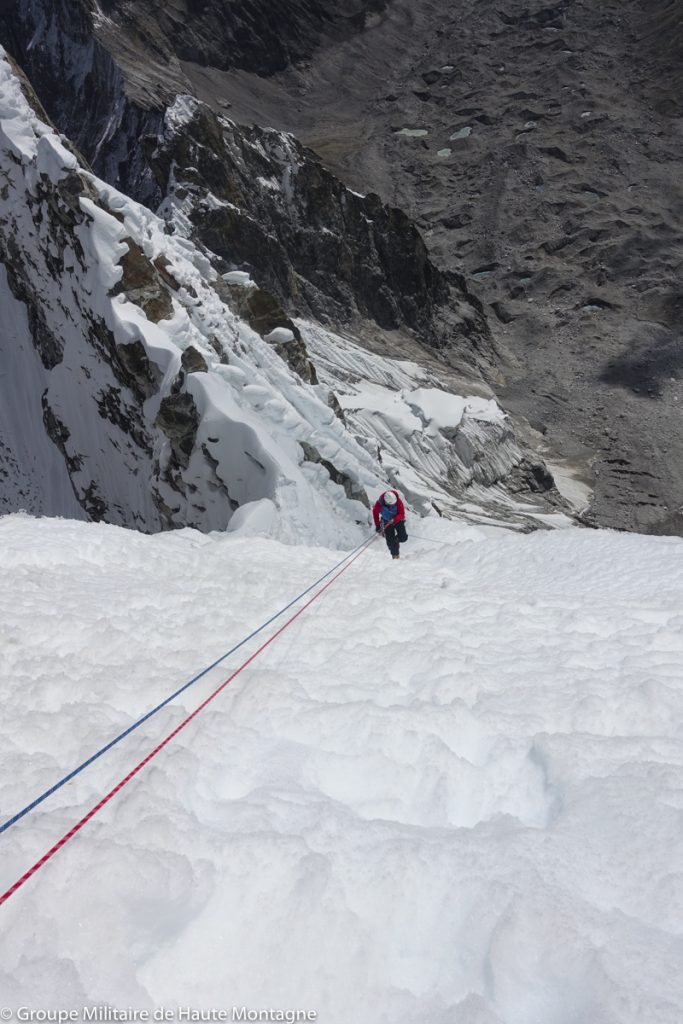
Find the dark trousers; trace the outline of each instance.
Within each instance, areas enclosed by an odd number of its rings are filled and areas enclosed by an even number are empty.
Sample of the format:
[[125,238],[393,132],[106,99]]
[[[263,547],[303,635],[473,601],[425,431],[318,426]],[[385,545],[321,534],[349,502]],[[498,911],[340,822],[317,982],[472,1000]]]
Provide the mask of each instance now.
[[384,533],[387,545],[392,556],[399,554],[399,544],[407,542],[407,535],[405,521],[389,524],[385,529]]

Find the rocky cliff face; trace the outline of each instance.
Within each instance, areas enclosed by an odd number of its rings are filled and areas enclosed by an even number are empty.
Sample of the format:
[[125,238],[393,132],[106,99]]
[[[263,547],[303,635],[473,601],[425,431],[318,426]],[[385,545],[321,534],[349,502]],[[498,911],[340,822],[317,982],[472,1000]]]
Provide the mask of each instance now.
[[214,114],[208,106],[183,96],[167,111],[162,132],[148,159],[166,200],[160,212],[225,261],[226,269],[246,269],[292,313],[334,324],[367,319],[387,331],[408,327],[425,345],[444,352],[453,362],[486,371],[487,363],[480,355],[489,350],[488,331],[479,307],[469,296],[461,279],[437,271],[417,230],[401,210],[385,206],[377,196],[361,196],[349,190],[291,136],[263,128],[244,128]]
[[270,75],[310,56],[322,43],[342,40],[362,31],[386,5],[386,0],[289,0],[284,4],[274,4],[269,0],[242,0],[238,3],[226,3],[219,0],[204,0],[200,3],[183,0],[169,2],[131,3],[126,0],[103,0],[100,7],[103,22],[108,21],[144,52],[166,62],[175,59],[223,69],[244,68],[262,75]]
[[[154,207],[161,197],[146,161],[145,139],[152,139],[158,130],[168,90],[157,87],[149,88],[142,104],[128,102],[122,70],[96,35],[96,9],[86,0],[57,0],[53,4],[41,0],[6,0],[0,7],[0,40],[24,70],[40,98],[49,117],[85,157],[97,173],[124,192]],[[185,81],[167,68],[165,73],[171,90]]]

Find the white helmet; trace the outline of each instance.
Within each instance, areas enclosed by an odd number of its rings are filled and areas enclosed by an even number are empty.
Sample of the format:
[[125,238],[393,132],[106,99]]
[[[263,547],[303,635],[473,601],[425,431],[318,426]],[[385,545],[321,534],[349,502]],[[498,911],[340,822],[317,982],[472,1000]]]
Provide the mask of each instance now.
[[397,502],[397,497],[395,491],[388,491],[384,493],[383,498],[384,504],[388,506],[394,506]]

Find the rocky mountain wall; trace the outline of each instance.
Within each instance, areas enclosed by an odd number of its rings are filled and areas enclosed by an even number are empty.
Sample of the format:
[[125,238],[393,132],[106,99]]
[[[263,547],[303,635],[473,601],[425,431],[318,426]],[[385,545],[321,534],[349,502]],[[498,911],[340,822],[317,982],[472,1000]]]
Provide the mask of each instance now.
[[487,373],[488,331],[480,310],[458,275],[445,275],[436,269],[416,228],[400,209],[384,205],[376,195],[361,196],[349,190],[291,136],[258,127],[245,128],[213,113],[207,106],[184,96],[171,108],[149,160],[166,200],[159,211],[225,261],[226,269],[246,269],[293,314],[311,316],[328,323],[348,323],[359,317],[374,321],[384,331],[408,328],[426,345],[476,373]]
[[362,30],[371,19],[386,6],[387,0],[290,0],[286,3],[274,3],[270,0],[201,0],[152,0],[146,4],[127,0],[102,0],[100,7],[102,15],[135,43],[139,43],[152,56],[167,61],[172,57],[220,69],[241,68],[263,75],[273,74],[293,63],[308,58],[322,44],[347,38]]
[[[264,499],[271,504],[280,536],[347,545],[366,522],[369,499],[389,478],[421,512],[456,509],[462,500],[484,517],[494,515],[527,528],[544,522],[544,513],[560,503],[551,483],[528,458],[494,402],[448,397],[440,382],[413,363],[409,372],[390,363],[381,372],[381,402],[366,428],[350,427],[331,386],[346,390],[350,371],[359,381],[360,347],[350,361],[342,352],[344,341],[313,322],[297,326],[271,293],[257,287],[246,271],[226,270],[226,260],[193,241],[190,218],[197,198],[185,183],[186,209],[169,205],[165,221],[92,174],[69,143],[54,131],[28,83],[0,50],[0,308],[2,373],[0,384],[0,508],[73,515],[154,531],[186,525],[205,530],[227,528],[236,509]],[[329,383],[321,383],[306,347],[306,336],[321,344],[330,368]],[[418,419],[409,409],[453,404],[458,416]],[[184,99],[169,114],[175,132],[197,106]],[[545,481],[534,506],[523,502],[524,481]],[[200,200],[220,209],[225,202],[202,186]],[[383,405],[408,411],[384,421]],[[428,380],[430,389],[423,401],[420,386]],[[509,481],[516,497],[504,494]]]
[[[209,107],[195,105],[192,118],[176,118],[172,131],[163,116],[178,90],[189,86],[170,48],[173,34],[170,23],[180,10],[118,4],[94,10],[83,0],[74,7],[65,1],[29,0],[28,5],[6,5],[0,14],[0,25],[55,123],[80,148],[98,175],[151,208],[189,188],[196,199],[191,219],[193,236],[233,266],[247,265],[260,285],[269,290],[295,315],[311,315],[329,321],[347,321],[358,314],[386,329],[410,328],[422,343],[443,353],[457,366],[490,376],[488,326],[459,274],[438,271],[412,221],[398,208],[384,205],[375,195],[362,196],[349,190],[295,140],[265,129],[221,123]],[[335,17],[359,28],[357,4],[335,14],[309,0],[287,11],[292,37],[303,38],[301,25],[309,25],[311,47],[317,36],[307,15],[312,3],[320,23],[335,24]],[[139,22],[143,11],[157,26],[158,44],[145,35],[147,75],[133,59],[142,37]],[[190,25],[206,37],[217,11],[204,5]],[[233,8],[227,8],[224,32],[231,31]],[[252,31],[248,45],[259,35]]]

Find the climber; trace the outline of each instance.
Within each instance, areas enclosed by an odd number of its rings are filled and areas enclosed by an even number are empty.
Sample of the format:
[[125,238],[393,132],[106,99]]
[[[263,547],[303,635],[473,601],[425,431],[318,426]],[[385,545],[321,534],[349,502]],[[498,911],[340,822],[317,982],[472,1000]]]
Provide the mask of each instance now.
[[373,517],[377,534],[381,533],[385,536],[386,542],[393,559],[399,559],[399,544],[408,541],[405,520],[405,507],[397,491],[393,490],[384,491],[377,500],[373,508]]

